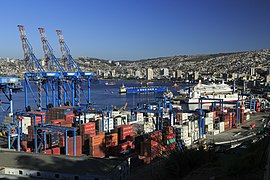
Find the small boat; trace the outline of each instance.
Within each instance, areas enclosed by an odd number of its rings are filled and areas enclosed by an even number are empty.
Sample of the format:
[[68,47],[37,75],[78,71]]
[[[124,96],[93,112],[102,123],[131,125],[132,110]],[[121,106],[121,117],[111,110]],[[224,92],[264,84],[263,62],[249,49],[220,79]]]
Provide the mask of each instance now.
[[163,96],[169,99],[172,99],[174,95],[173,95],[172,91],[171,91],[167,89],[163,94]]
[[105,82],[105,85],[108,86],[115,86],[117,84],[114,82]]
[[180,86],[176,83],[175,82],[172,86],[172,88],[179,88]]

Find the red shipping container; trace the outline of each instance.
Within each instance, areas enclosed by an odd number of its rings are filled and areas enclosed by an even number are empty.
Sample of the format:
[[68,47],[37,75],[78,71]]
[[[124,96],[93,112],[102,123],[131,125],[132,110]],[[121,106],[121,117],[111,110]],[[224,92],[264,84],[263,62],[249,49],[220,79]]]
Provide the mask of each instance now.
[[27,127],[28,131],[27,140],[30,141],[32,141],[34,138],[34,127],[33,126],[29,126]]
[[71,113],[73,114],[65,114],[64,117],[65,121],[72,122],[74,117],[75,117],[75,114]]
[[[46,112],[38,111],[32,111],[27,113],[31,114],[36,115],[36,125],[39,124],[41,124],[42,120],[44,124],[46,121]],[[33,127],[34,123],[34,117],[32,117],[31,120],[31,124]],[[43,118],[41,120],[41,116],[38,115],[42,115]]]
[[92,146],[103,144],[105,143],[105,135],[95,135],[97,136],[90,137],[89,141],[90,140],[89,142],[91,147]]
[[72,123],[64,121],[62,122],[61,122],[60,126],[67,127],[72,127]]
[[54,120],[51,120],[51,124],[53,125],[60,126],[63,121],[64,123],[64,119],[58,119]]
[[44,154],[52,154],[52,149],[45,149],[47,150],[43,151]]
[[[76,156],[81,156],[82,154],[82,140],[81,136],[76,136]],[[68,155],[74,156],[72,155],[74,155],[73,146],[74,148],[73,143],[73,137],[69,137],[68,140]]]
[[80,134],[83,135],[93,133],[97,132],[96,131],[96,127],[95,129],[96,125],[95,122],[88,122],[90,123],[81,124],[80,127]]
[[118,144],[118,134],[117,133],[113,133],[113,134],[106,135],[105,137],[105,141],[106,147],[111,147],[119,145]]
[[60,136],[59,141],[59,146],[61,147],[65,147],[65,140],[64,136]]
[[89,154],[91,157],[102,158],[105,156],[105,152],[106,148],[105,150],[104,146],[97,145],[95,146],[91,146],[89,152]]
[[52,154],[60,155],[60,148],[58,147],[54,148],[52,148]]

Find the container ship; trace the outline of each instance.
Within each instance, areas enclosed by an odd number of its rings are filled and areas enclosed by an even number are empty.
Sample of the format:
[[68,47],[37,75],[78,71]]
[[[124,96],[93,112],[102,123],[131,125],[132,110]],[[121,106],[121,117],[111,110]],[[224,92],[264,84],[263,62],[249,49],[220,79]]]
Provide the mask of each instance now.
[[188,104],[189,110],[194,110],[198,108],[199,98],[207,98],[201,103],[206,105],[205,106],[210,105],[214,102],[219,102],[219,99],[223,100],[223,102],[235,102],[239,100],[238,94],[234,92],[234,90],[228,85],[223,82],[221,84],[217,84],[213,83],[208,85],[204,84],[202,84],[200,80],[199,83],[196,85],[192,87],[178,91],[180,96],[180,102],[184,104]]
[[146,87],[148,86],[144,87],[125,87],[124,84],[120,87],[119,92],[120,93],[149,93],[153,92],[155,93],[162,92],[166,92],[167,90],[167,88],[165,87]]

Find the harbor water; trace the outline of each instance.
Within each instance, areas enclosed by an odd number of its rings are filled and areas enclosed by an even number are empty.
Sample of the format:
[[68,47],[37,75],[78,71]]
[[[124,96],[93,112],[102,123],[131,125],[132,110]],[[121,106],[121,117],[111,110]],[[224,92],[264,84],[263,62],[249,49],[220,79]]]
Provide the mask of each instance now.
[[[123,107],[127,102],[127,109],[131,109],[137,106],[138,103],[149,103],[156,102],[157,98],[162,97],[162,93],[156,93],[134,94],[119,94],[119,89],[123,84],[127,87],[140,87],[140,81],[114,81],[116,85],[105,85],[106,82],[112,82],[107,80],[101,80],[91,84],[91,103],[96,107],[104,108],[107,106],[115,106],[119,108]],[[21,91],[23,92],[18,92],[13,94],[13,104],[14,112],[19,111],[24,111],[25,105],[25,92]],[[151,86],[161,86],[166,87],[170,90],[176,95],[179,88],[173,88],[171,82],[154,82],[148,85]],[[33,110],[37,108],[35,101],[30,91],[28,94],[29,104]],[[5,102],[8,100],[3,93],[0,93],[1,102]],[[3,112],[7,112],[7,106],[2,103],[0,109]],[[86,102],[81,94],[81,99],[82,103]],[[36,87],[35,88],[34,94],[37,96]]]

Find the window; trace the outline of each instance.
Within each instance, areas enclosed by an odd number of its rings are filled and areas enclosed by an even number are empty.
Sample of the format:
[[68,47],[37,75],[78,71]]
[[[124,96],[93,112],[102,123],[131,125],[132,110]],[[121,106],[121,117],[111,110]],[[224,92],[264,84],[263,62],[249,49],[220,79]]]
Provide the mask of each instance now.
[[55,174],[55,178],[60,178],[59,174]]
[[79,177],[78,176],[74,176],[74,180],[79,180]]
[[41,176],[40,172],[37,172],[37,176]]
[[19,174],[22,175],[23,173],[23,171],[21,170],[19,170]]

